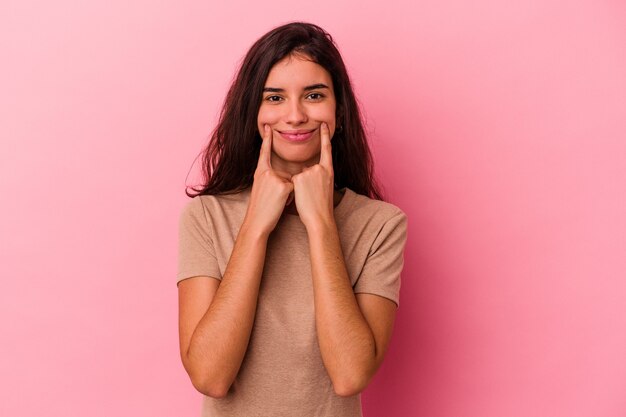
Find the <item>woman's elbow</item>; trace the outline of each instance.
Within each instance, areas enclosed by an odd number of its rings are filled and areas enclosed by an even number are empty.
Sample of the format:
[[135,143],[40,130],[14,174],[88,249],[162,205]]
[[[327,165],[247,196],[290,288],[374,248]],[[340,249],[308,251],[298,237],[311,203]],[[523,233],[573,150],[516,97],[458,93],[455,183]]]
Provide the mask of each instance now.
[[208,377],[206,376],[213,374],[210,372],[194,372],[189,369],[187,371],[192,386],[199,392],[209,397],[218,398],[224,398],[228,393],[232,382],[230,383],[226,381],[220,380],[220,378]]
[[214,398],[224,398],[228,393],[230,386],[229,384],[219,383],[218,382],[206,379],[202,379],[197,377],[191,377],[191,382],[195,389],[204,395]]
[[347,397],[356,395],[362,392],[367,386],[369,382],[369,379],[365,377],[357,377],[350,379],[346,379],[342,381],[333,381],[333,388],[336,395],[343,397]]
[[198,366],[199,364],[191,362],[187,357],[183,357],[182,360],[184,368],[188,375],[193,386],[196,390],[204,395],[215,398],[222,398],[226,396],[230,388],[232,381],[228,383],[222,378],[218,378],[219,373],[210,370],[205,367]]

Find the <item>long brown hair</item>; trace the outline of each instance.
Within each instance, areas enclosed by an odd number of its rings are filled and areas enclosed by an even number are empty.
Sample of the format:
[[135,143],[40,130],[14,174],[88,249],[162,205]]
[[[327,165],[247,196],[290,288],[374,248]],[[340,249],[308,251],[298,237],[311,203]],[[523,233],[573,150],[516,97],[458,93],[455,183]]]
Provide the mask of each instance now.
[[262,98],[262,91],[267,77],[274,64],[290,54],[303,54],[328,71],[332,79],[337,104],[336,115],[336,126],[341,127],[335,131],[332,142],[332,153],[335,188],[347,187],[357,193],[379,200],[384,199],[381,189],[374,177],[373,162],[360,112],[344,62],[330,34],[317,25],[304,22],[292,22],[275,28],[256,41],[247,53],[227,94],[220,115],[218,124],[211,134],[211,140],[202,152],[203,168],[203,184],[201,189],[191,188],[197,194],[185,193],[190,197],[208,194],[228,194],[238,192],[252,185],[262,140],[257,127],[257,117]]

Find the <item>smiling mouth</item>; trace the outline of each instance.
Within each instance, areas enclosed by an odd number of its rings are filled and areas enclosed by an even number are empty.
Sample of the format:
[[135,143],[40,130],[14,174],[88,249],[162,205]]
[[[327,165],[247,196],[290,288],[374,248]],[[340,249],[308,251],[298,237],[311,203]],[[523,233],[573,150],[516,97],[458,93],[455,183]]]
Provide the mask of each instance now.
[[316,129],[305,130],[301,129],[301,130],[280,131],[278,131],[279,133],[284,134],[294,135],[297,134],[303,134],[310,133],[316,130]]
[[[286,132],[283,132],[279,131],[280,135],[285,139],[292,142],[302,142],[307,140],[310,139],[315,131],[315,129],[308,131],[294,131],[297,133]],[[298,133],[296,132],[301,132],[303,133]]]

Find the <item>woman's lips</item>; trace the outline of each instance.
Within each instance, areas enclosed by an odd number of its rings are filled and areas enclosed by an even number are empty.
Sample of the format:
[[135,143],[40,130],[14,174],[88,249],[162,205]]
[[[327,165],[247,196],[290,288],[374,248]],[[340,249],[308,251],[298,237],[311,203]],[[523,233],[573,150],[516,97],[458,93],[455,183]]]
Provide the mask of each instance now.
[[315,130],[310,131],[305,133],[301,133],[293,134],[282,132],[279,131],[280,135],[285,139],[292,142],[302,142],[307,140],[311,138]]

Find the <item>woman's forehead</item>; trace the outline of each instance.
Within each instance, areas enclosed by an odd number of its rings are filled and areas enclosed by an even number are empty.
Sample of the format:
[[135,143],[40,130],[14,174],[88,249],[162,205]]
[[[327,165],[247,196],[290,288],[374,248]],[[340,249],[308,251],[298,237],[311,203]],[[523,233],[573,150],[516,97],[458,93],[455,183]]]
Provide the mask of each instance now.
[[304,59],[297,56],[288,56],[277,62],[272,68],[269,73],[264,88],[291,89],[301,90],[308,86],[318,84],[324,84],[330,87],[332,81],[330,75],[326,69],[320,65],[308,59]]

